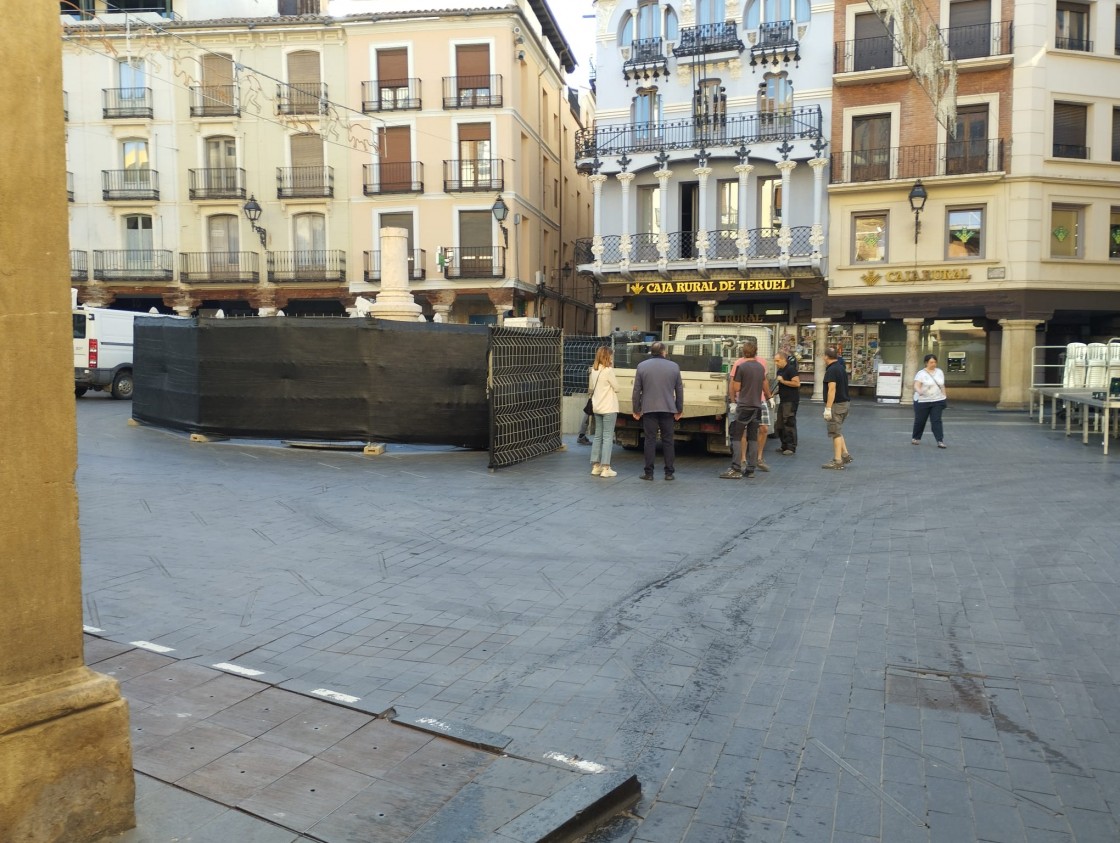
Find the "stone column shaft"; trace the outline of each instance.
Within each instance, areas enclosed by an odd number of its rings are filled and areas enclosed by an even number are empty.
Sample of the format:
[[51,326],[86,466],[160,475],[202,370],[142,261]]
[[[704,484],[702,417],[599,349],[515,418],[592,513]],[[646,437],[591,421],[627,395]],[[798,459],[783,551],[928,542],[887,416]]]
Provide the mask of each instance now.
[[614,309],[614,304],[607,302],[599,302],[595,304],[596,314],[596,330],[598,336],[606,336],[611,333],[611,315]]
[[702,310],[701,323],[715,323],[715,313],[718,302],[715,300],[704,300],[698,302]]
[[407,258],[408,233],[406,229],[398,228],[383,228],[380,232],[381,272],[381,288],[369,310],[370,315],[379,318],[400,321],[417,321],[423,310],[409,291],[409,284]]
[[1032,319],[1000,319],[999,323],[1002,329],[1000,368],[1000,397],[997,407],[1001,409],[1024,409],[1029,407],[1032,366],[1032,351],[1036,341],[1036,332],[1040,321]]
[[920,360],[920,331],[925,321],[924,318],[904,318],[903,321],[906,328],[906,337],[903,376],[903,391],[902,398],[903,404],[908,400],[907,396],[912,395],[914,378],[921,367]]
[[828,344],[828,332],[831,321],[830,317],[819,317],[813,319],[816,329],[814,347],[814,380],[811,401],[824,402],[824,386],[823,381],[826,365],[823,359],[824,351]]

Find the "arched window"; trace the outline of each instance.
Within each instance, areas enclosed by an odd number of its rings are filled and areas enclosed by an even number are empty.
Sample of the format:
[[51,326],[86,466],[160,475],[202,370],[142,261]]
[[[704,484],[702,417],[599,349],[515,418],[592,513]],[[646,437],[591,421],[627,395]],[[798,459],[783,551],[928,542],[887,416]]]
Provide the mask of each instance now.
[[792,110],[793,100],[793,90],[786,71],[765,74],[763,82],[759,85],[758,102],[758,109],[760,114],[787,114]]
[[661,118],[661,107],[660,94],[656,88],[639,89],[632,103],[632,121],[634,125],[634,141],[639,142],[652,143],[659,133],[659,126]]
[[744,28],[749,29],[759,28],[760,20],[770,23],[792,20],[802,24],[809,24],[811,17],[811,11],[810,0],[749,0],[744,15]]
[[697,0],[696,9],[696,21],[698,25],[721,23],[725,21],[725,4],[724,0]]
[[240,250],[239,241],[239,219],[236,215],[228,214],[216,214],[207,218],[208,251],[213,254],[231,254],[236,253]]

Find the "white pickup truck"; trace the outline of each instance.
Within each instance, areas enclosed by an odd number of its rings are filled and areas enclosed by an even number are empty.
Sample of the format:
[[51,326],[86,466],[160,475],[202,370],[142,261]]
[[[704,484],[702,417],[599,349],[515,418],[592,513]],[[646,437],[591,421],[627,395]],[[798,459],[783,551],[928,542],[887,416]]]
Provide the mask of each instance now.
[[[730,454],[726,416],[729,372],[731,366],[740,355],[742,344],[750,338],[758,347],[758,356],[767,362],[768,368],[774,349],[774,328],[753,323],[665,323],[661,337],[668,350],[667,357],[680,364],[684,389],[684,412],[675,429],[675,441],[703,440],[708,453]],[[635,367],[648,356],[649,343],[615,343],[614,360],[619,389],[620,410],[615,432],[616,440],[625,448],[639,448],[643,437],[641,422],[633,418],[632,393]]]

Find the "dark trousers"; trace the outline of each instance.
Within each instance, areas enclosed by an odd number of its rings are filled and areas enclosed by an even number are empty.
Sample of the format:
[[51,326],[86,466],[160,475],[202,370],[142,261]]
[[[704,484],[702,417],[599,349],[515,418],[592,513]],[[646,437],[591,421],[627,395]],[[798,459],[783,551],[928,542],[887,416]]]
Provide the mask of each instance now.
[[[735,420],[731,423],[729,432],[732,454],[731,469],[738,471],[753,471],[757,468],[758,454],[758,441],[761,413],[759,407],[737,407]],[[746,433],[746,453],[742,454],[742,441]]]
[[946,404],[945,400],[932,402],[914,402],[914,421],[912,439],[918,440],[922,438],[928,419],[936,442],[943,442],[942,414]]
[[797,421],[796,416],[798,408],[798,402],[783,402],[778,405],[777,419],[775,426],[783,450],[796,451],[798,439],[797,434]]
[[664,470],[666,475],[674,474],[675,468],[674,419],[672,413],[664,412],[647,412],[641,416],[644,434],[645,473],[653,474],[658,434],[660,433],[664,463]]

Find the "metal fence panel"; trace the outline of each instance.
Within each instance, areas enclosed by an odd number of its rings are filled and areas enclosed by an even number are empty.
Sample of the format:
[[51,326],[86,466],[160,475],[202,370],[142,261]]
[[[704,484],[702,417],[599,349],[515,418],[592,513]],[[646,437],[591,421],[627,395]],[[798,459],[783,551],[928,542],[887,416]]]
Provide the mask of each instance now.
[[587,392],[589,369],[593,363],[597,349],[604,346],[610,347],[612,343],[611,337],[583,336],[565,336],[563,346],[564,359],[563,378],[563,395],[569,395]]
[[488,387],[490,411],[490,469],[514,465],[544,454],[554,452],[561,447],[561,396],[563,388],[564,354],[562,331],[554,328],[526,329],[493,327],[490,333],[488,360]]

